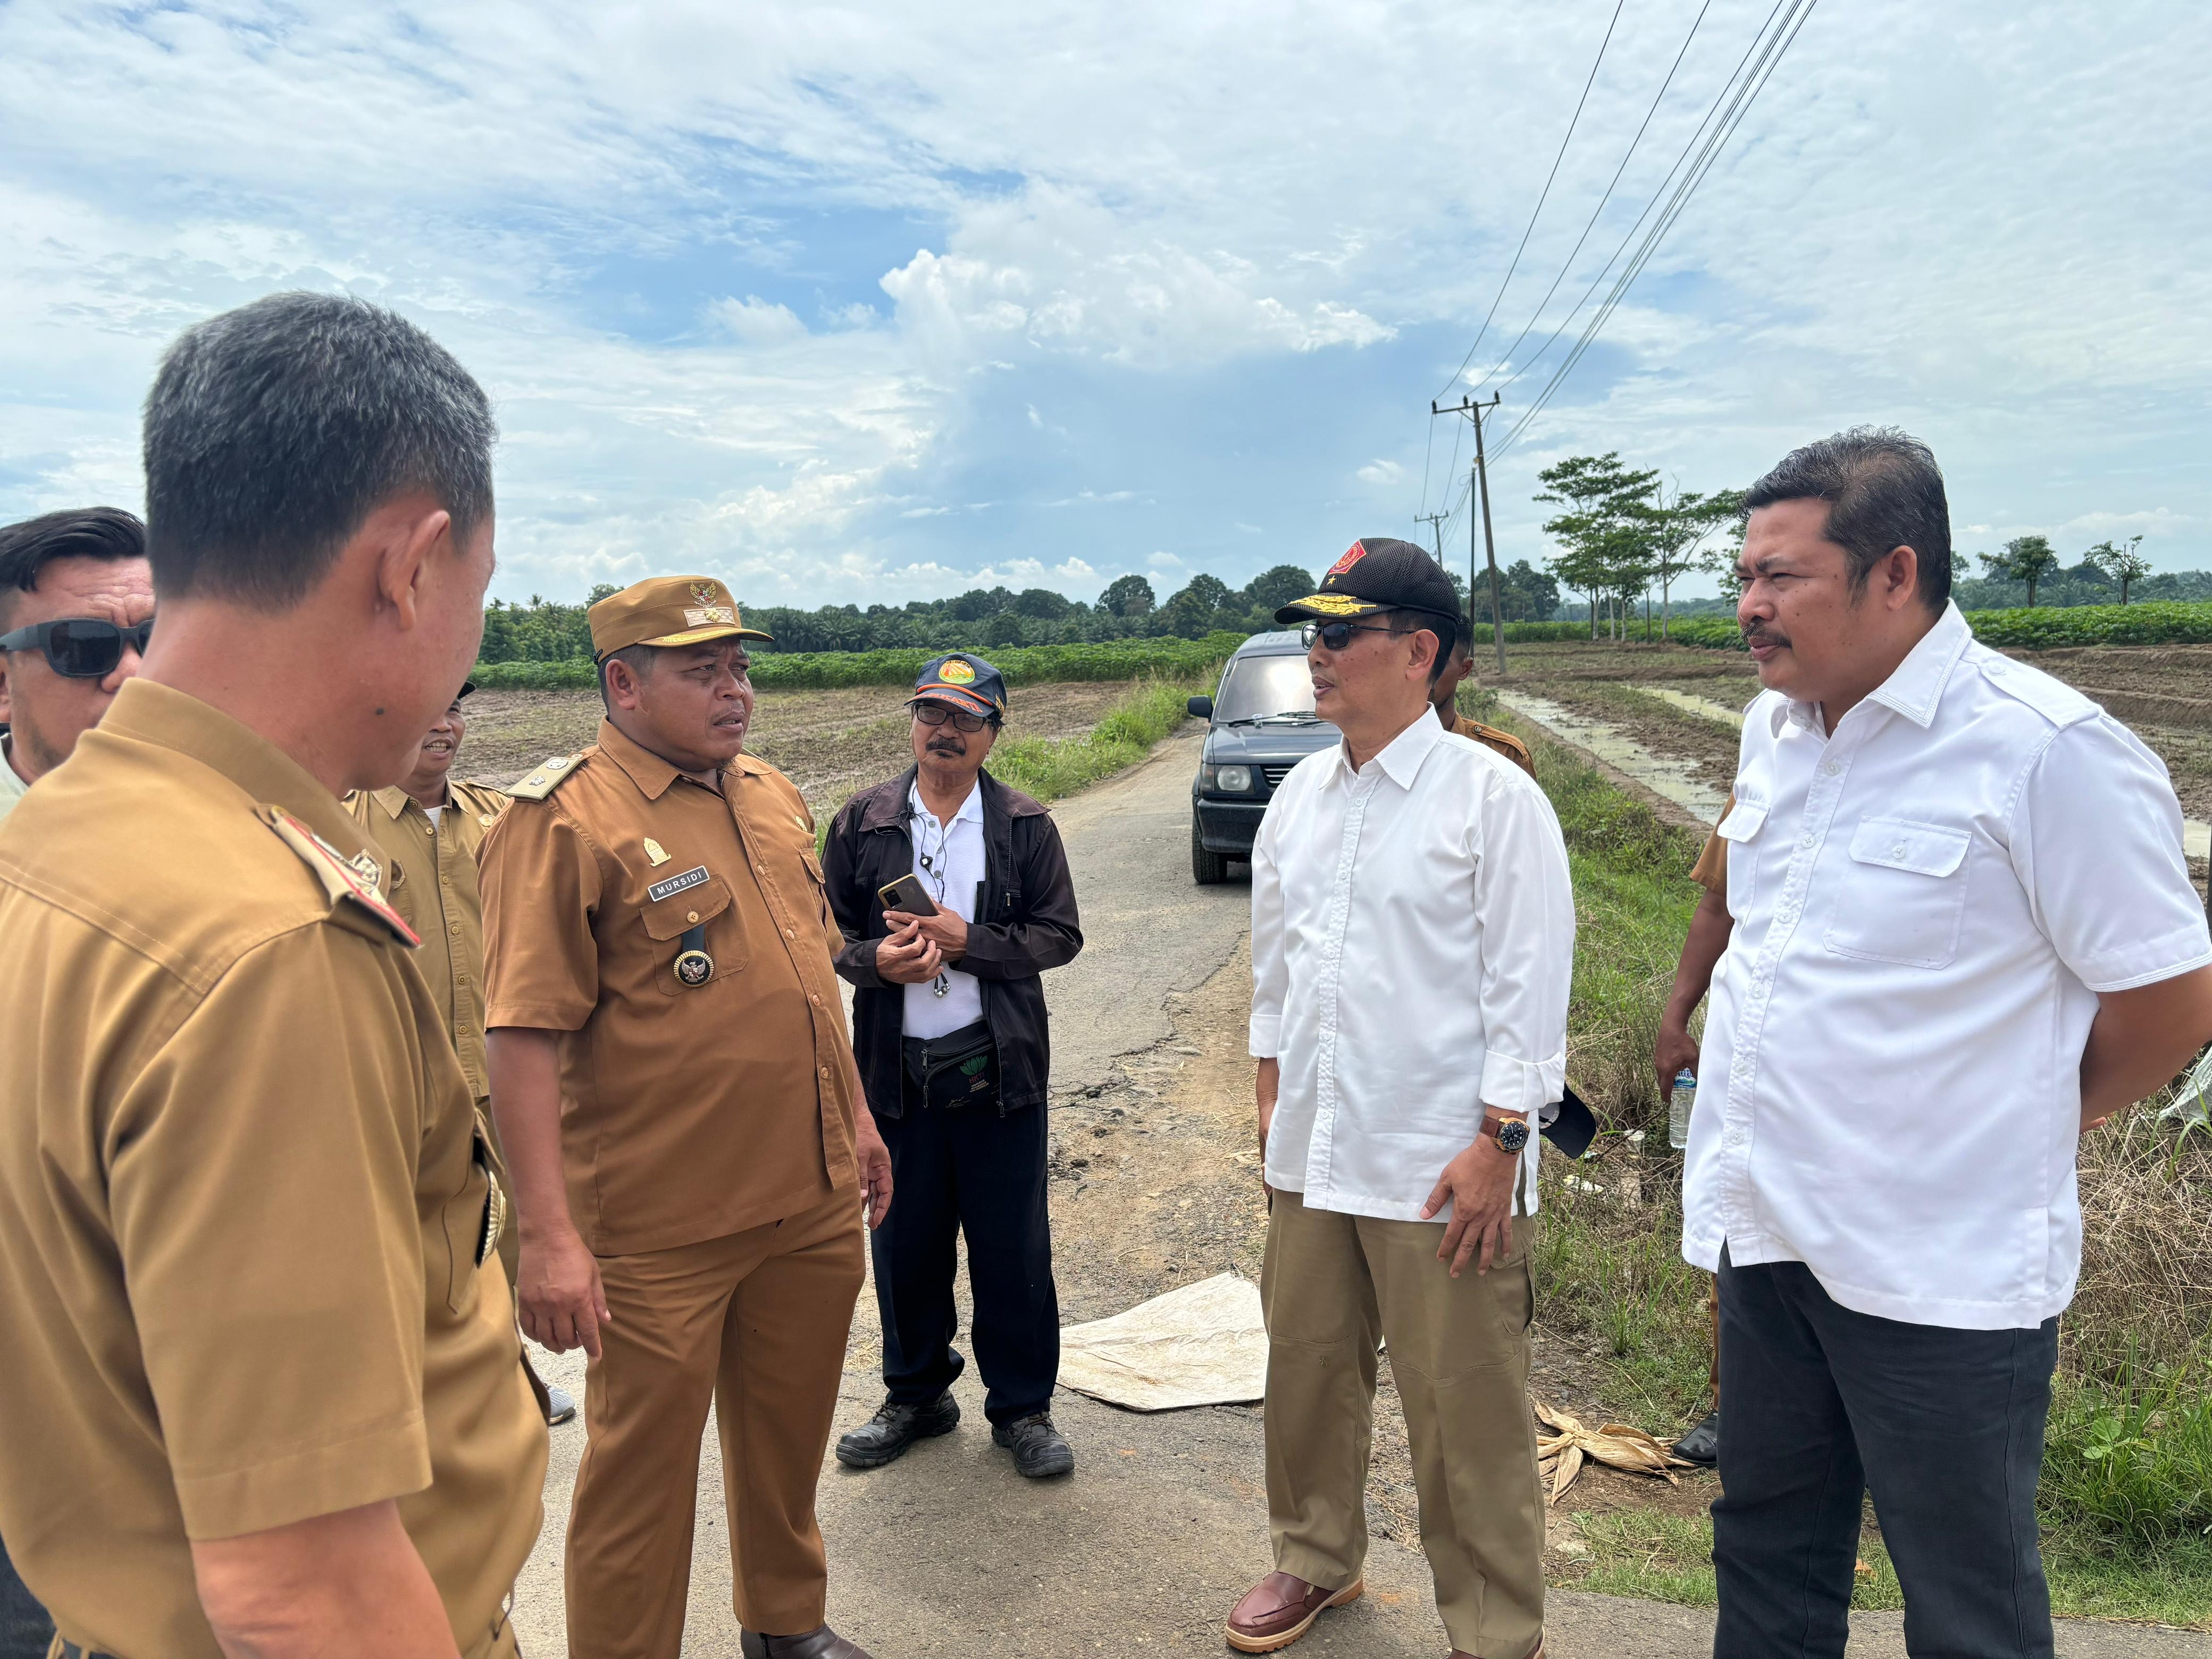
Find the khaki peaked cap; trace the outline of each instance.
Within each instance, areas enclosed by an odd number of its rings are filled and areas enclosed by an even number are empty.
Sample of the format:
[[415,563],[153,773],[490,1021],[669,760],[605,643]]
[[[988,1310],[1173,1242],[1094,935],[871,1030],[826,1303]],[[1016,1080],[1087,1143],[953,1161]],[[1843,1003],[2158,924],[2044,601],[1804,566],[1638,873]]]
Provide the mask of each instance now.
[[670,576],[644,580],[593,604],[587,612],[595,659],[631,646],[680,647],[728,637],[774,642],[772,635],[744,627],[738,606],[724,585],[711,577]]

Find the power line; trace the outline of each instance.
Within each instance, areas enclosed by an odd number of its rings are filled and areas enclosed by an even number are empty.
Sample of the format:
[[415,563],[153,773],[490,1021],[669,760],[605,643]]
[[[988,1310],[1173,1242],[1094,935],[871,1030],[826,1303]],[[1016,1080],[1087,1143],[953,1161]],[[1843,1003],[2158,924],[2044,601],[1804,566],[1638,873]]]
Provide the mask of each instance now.
[[[1763,46],[1756,48],[1756,57],[1750,71],[1727,101],[1726,109],[1664,207],[1573,348],[1519,422],[1513,427],[1494,453],[1502,456],[1531,422],[1536,419],[1580,360],[1626,293],[1655,254],[1662,240],[1677,221],[1699,184],[1707,176],[1726,143],[1747,113],[1753,100],[1770,80],[1816,6],[1818,0],[1781,0],[1776,9],[1783,14],[1781,21],[1770,36],[1762,30]],[[1592,292],[1614,261],[1610,260],[1590,286]],[[1636,227],[1632,227],[1630,235],[1633,237]],[[1613,259],[1620,258],[1618,249]],[[1707,123],[1701,123],[1700,132]]]
[[1461,365],[1437,396],[1440,399],[1458,382],[1474,356],[1524,252],[1559,171],[1626,0],[1617,0],[1616,7],[1537,203],[1514,257],[1474,342]]
[[1705,0],[1685,40],[1602,196],[1547,290],[1516,339],[1501,356],[1498,365],[1486,374],[1475,389],[1478,392],[1511,361],[1513,354],[1535,326],[1603,212],[1680,69],[1711,7],[1711,0]]

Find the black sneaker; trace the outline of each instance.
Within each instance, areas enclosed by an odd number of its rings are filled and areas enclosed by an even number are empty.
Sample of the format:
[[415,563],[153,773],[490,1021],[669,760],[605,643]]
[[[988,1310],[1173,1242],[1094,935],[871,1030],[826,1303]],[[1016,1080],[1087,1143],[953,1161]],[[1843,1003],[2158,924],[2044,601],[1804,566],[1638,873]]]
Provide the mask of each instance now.
[[1048,1413],[1040,1413],[993,1428],[994,1444],[1010,1449],[1018,1472],[1027,1478],[1040,1479],[1068,1474],[1075,1466],[1073,1450],[1066,1440],[1060,1434]]
[[868,1424],[840,1437],[835,1453],[840,1463],[857,1470],[879,1467],[896,1460],[918,1440],[951,1432],[961,1419],[958,1405],[948,1390],[933,1401],[918,1405],[887,1400]]
[[1709,1468],[1717,1468],[1720,1437],[1721,1419],[1717,1409],[1681,1438],[1672,1449],[1676,1455],[1692,1464]]

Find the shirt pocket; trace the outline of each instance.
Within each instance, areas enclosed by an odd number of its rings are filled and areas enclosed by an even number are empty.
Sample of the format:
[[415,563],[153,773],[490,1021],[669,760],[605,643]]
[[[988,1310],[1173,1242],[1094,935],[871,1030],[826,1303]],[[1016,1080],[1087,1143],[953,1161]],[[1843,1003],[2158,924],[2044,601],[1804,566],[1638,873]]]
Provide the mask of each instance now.
[[1966,892],[1966,866],[1972,834],[1964,829],[1899,818],[1869,817],[1854,830],[1835,916],[1823,941],[1832,953],[1857,959],[1926,969],[1947,967],[1955,957]]
[[[671,997],[692,994],[744,969],[749,963],[749,947],[742,921],[726,883],[716,877],[642,907],[642,924],[652,949],[653,985],[663,994]],[[709,975],[696,985],[688,985],[677,976],[677,960],[684,950],[683,935],[702,924],[706,927],[703,946],[713,964]]]
[[1726,849],[1726,902],[1733,921],[1744,920],[1755,899],[1761,843],[1759,838],[1770,812],[1767,803],[1755,797],[1738,796],[1715,830]]

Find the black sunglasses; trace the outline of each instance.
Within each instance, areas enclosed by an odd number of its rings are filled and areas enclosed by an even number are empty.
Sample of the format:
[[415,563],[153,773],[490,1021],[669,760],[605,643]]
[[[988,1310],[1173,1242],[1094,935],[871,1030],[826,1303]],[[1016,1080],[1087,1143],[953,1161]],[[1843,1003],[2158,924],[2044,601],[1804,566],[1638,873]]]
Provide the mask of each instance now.
[[21,628],[0,637],[0,651],[19,652],[41,650],[50,668],[59,676],[81,678],[103,678],[118,665],[126,641],[142,656],[148,647],[155,623],[152,617],[126,629],[109,621],[90,618],[58,619]]
[[959,732],[970,734],[981,732],[990,722],[986,717],[953,709],[939,702],[918,701],[909,704],[915,719],[929,727],[941,726],[950,720]]
[[1390,632],[1388,625],[1360,625],[1341,621],[1323,623],[1309,621],[1300,629],[1301,644],[1309,650],[1318,641],[1330,652],[1341,652],[1348,647],[1354,634],[1364,631]]

